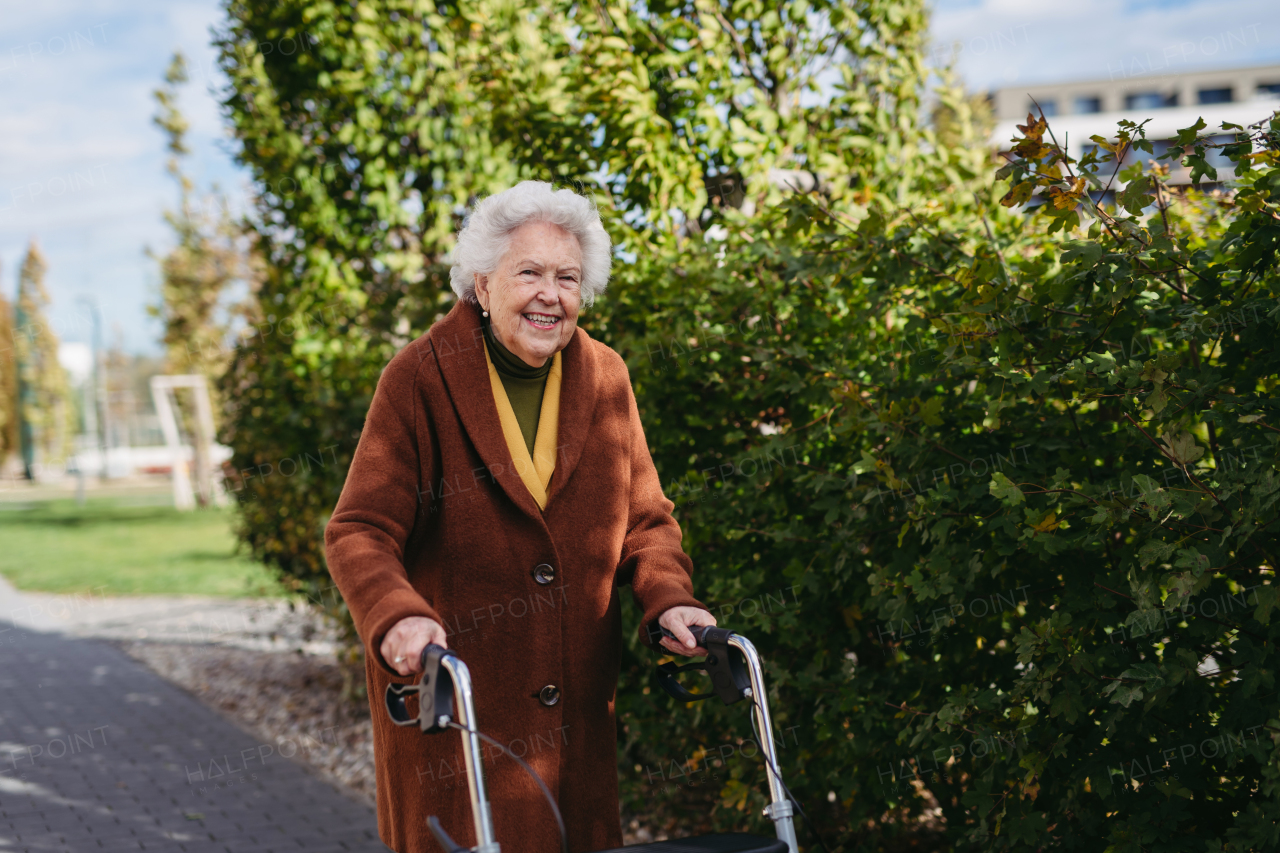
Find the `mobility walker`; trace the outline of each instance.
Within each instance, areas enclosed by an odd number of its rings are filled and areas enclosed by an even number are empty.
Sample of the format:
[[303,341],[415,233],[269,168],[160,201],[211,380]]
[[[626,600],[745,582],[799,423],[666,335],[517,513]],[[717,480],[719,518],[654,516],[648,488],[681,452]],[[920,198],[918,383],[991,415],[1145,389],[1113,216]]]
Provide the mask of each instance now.
[[[774,821],[777,839],[742,833],[708,835],[617,848],[599,853],[798,853],[793,817],[794,804],[778,770],[773,730],[759,657],[751,641],[729,630],[704,626],[689,626],[697,641],[709,654],[704,660],[680,666],[671,661],[660,666],[655,677],[666,692],[679,701],[690,702],[717,696],[728,705],[750,698],[769,785],[771,802],[763,811]],[[462,732],[464,759],[477,845],[469,850],[452,841],[434,814],[427,823],[438,843],[449,853],[501,853],[495,837],[483,773],[480,740],[485,739],[524,766],[540,786],[554,813],[560,829],[562,850],[567,853],[564,826],[553,796],[535,772],[503,745],[478,731],[468,667],[454,652],[433,644],[423,650],[423,671],[418,684],[388,686],[385,698],[390,718],[400,726],[418,725],[424,733],[439,733],[454,727]],[[687,670],[703,670],[711,677],[714,692],[692,694],[677,682],[674,675]],[[418,697],[418,715],[411,716],[405,702],[411,693]],[[674,637],[663,627],[663,635]]]

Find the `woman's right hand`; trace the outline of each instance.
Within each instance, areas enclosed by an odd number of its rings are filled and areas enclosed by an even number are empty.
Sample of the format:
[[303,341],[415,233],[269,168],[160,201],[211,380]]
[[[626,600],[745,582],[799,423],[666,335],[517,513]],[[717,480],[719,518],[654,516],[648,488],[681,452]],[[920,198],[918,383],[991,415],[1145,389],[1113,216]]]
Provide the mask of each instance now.
[[428,645],[433,643],[447,649],[446,632],[440,624],[434,620],[426,617],[415,616],[405,618],[395,623],[387,633],[380,647],[380,653],[388,665],[403,677],[420,671],[422,651]]

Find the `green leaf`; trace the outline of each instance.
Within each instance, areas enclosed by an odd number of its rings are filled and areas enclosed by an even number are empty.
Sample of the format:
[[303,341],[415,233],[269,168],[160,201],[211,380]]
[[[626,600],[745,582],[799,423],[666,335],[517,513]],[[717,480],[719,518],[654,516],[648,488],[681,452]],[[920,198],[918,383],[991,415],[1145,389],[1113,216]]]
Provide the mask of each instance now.
[[1271,610],[1280,605],[1280,586],[1270,584],[1257,587],[1254,592],[1257,607],[1252,617],[1264,626],[1269,624]]
[[1103,252],[1102,246],[1093,240],[1086,241],[1068,241],[1063,244],[1064,250],[1061,259],[1064,264],[1080,261],[1087,266],[1093,266],[1101,259]]
[[1186,432],[1178,432],[1171,435],[1167,434],[1162,437],[1165,452],[1174,463],[1180,466],[1190,465],[1203,456],[1204,450],[1196,444],[1193,436]]
[[1168,399],[1164,391],[1163,386],[1157,385],[1152,392],[1144,398],[1144,404],[1150,408],[1157,415],[1163,412],[1167,405]]
[[1136,665],[1123,672],[1120,677],[1144,681],[1148,692],[1153,692],[1164,686],[1165,680],[1156,663],[1145,662]]
[[1207,126],[1203,118],[1199,117],[1194,125],[1189,127],[1178,130],[1175,138],[1170,148],[1178,148],[1185,147],[1192,144],[1197,139],[1199,131],[1204,130]]
[[1051,716],[1063,715],[1069,724],[1074,724],[1084,704],[1080,701],[1076,692],[1071,690],[1065,690],[1056,695],[1050,707]]
[[1140,215],[1145,208],[1153,202],[1151,192],[1151,180],[1149,176],[1143,175],[1130,181],[1121,192],[1117,193],[1117,202],[1128,212],[1133,215]]
[[1102,690],[1102,695],[1111,697],[1111,703],[1120,705],[1125,708],[1129,707],[1132,702],[1141,700],[1143,696],[1142,685],[1126,684],[1121,681],[1113,681]]
[[1138,557],[1140,567],[1145,567],[1151,564],[1167,560],[1176,548],[1176,543],[1166,543],[1153,539],[1145,543],[1139,550]]
[[996,471],[992,476],[989,486],[990,494],[1000,500],[1008,506],[1016,506],[1024,502],[1024,495],[1020,488],[1004,474]]

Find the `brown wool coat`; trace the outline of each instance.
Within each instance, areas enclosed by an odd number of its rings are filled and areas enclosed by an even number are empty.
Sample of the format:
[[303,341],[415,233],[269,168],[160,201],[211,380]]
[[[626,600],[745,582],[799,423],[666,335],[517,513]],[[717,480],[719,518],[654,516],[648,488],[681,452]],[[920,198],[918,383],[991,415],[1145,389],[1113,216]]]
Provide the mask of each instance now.
[[[702,606],[692,595],[691,566],[649,453],[625,365],[617,354],[579,329],[564,350],[557,462],[542,512],[513,468],[490,387],[477,310],[462,303],[396,356],[382,374],[338,505],[326,531],[327,561],[366,647],[366,671],[374,726],[379,832],[385,843],[400,853],[439,850],[425,824],[432,813],[461,845],[476,844],[457,730],[433,736],[391,724],[382,701],[387,683],[412,681],[395,675],[378,653],[387,631],[401,618],[423,615],[438,620],[473,675],[478,727],[524,757],[558,798],[573,853],[620,847],[614,706],[621,642],[619,587],[629,583],[644,614],[641,635],[664,611],[675,606]],[[554,819],[536,785],[514,761],[487,747],[485,766],[497,837],[505,853],[549,853],[560,845]],[[560,688],[561,700],[548,708],[537,695],[549,684]],[[540,563],[553,567],[554,579],[544,585],[534,575]]]

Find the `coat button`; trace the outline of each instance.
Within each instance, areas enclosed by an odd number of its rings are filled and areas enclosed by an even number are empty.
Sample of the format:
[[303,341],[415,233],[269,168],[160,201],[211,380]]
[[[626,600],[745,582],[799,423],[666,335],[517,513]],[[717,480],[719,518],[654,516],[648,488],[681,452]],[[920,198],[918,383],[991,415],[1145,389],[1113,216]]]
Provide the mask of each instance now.
[[536,566],[533,572],[534,578],[538,584],[545,585],[549,584],[555,580],[555,570],[551,565],[543,563]]
[[559,688],[554,685],[546,685],[538,694],[539,701],[545,706],[550,707],[558,703],[561,695]]

